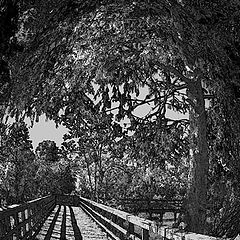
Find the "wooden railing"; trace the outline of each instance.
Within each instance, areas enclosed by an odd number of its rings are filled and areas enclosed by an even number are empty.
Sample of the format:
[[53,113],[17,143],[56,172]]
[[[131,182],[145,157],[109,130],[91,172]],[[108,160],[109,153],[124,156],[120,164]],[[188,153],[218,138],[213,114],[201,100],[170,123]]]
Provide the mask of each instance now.
[[127,199],[119,199],[116,201],[124,205],[132,204],[133,205],[137,205],[142,207],[142,210],[146,210],[144,209],[148,207],[155,209],[167,209],[165,210],[171,209],[169,210],[176,209],[181,209],[183,204],[183,200],[173,199],[144,199],[136,198],[132,199],[131,198]]
[[171,212],[174,213],[174,218],[171,220],[176,221],[177,217],[177,214],[183,212],[183,200],[169,199],[171,200],[163,199],[118,199],[117,202],[121,207],[123,211],[125,211],[130,212],[135,214],[144,212],[145,213],[149,213],[150,217],[153,214],[158,214],[159,216],[160,221],[164,220],[163,219],[163,214],[167,212]]
[[41,227],[44,222],[54,207],[56,202],[54,196],[49,196],[42,198],[38,199],[19,205],[12,205],[5,209],[0,209],[0,240],[34,239]]
[[115,209],[107,206],[90,200],[85,198],[79,197],[80,203],[83,209],[114,239],[122,240],[125,239],[137,239],[148,240],[155,227],[154,222],[149,220],[143,219],[120,210]]
[[[216,240],[216,238],[203,235],[199,235],[194,233],[186,233],[182,232],[177,229],[170,228],[163,226],[158,229],[155,223],[156,222],[137,217],[131,214],[90,200],[82,197],[71,195],[60,195],[56,196],[50,196],[28,202],[21,205],[12,205],[5,209],[0,209],[0,240],[14,240],[35,239],[45,221],[56,205],[64,205],[63,219],[64,215],[66,219],[66,209],[65,205],[78,207],[81,206],[85,212],[97,222],[108,234],[112,238],[117,240],[134,239],[149,240],[151,236],[155,239],[172,239],[176,240],[183,239],[194,239],[199,238],[209,240]],[[72,208],[70,206],[72,225],[75,233],[76,239],[82,239]],[[66,226],[64,225],[61,229],[61,237],[66,231]],[[54,220],[51,224],[53,229],[54,224]],[[54,216],[57,218],[58,214]],[[62,222],[65,223],[64,219]]]

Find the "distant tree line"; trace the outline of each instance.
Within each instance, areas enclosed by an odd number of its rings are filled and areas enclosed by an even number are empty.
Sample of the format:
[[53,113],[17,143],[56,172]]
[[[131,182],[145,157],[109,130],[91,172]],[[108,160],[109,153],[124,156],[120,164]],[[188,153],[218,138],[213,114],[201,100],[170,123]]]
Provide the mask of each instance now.
[[29,138],[28,128],[24,122],[15,122],[15,123],[8,125],[1,124],[0,129],[1,133],[0,156],[0,192],[1,204],[9,205],[15,203],[22,203],[32,199],[52,194],[69,194],[75,190],[75,178],[71,170],[69,160],[66,155],[63,154],[53,141],[47,140],[40,142],[34,153],[31,141]]

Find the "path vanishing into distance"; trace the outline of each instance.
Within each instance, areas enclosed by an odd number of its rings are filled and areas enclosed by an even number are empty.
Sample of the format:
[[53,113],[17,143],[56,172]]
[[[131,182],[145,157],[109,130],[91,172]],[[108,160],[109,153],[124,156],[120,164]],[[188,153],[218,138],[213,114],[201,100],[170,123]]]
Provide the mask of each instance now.
[[[62,239],[61,234],[65,235],[67,240],[77,240],[81,239],[88,240],[105,240],[109,239],[105,231],[104,233],[101,228],[97,224],[94,220],[89,217],[80,207],[76,207],[62,206],[57,205],[45,222],[41,230],[37,236],[36,240],[45,240],[52,239],[50,240],[58,239]],[[76,219],[77,226],[73,226]],[[71,210],[74,216],[71,214]],[[79,231],[81,235],[79,237]]]

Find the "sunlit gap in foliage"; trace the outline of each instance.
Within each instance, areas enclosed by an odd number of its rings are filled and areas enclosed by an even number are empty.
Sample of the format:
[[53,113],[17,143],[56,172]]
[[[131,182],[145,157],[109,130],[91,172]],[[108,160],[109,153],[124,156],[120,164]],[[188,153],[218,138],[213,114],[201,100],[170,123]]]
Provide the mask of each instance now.
[[[145,85],[146,86],[139,87],[139,96],[134,91],[131,96],[134,103],[139,104],[132,113],[133,116],[139,119],[143,120],[152,114],[151,121],[157,120],[155,114],[158,110],[155,105],[154,98],[150,93],[149,87]],[[105,111],[110,114],[114,114],[113,122],[119,123],[124,130],[128,130],[128,135],[130,136],[134,134],[134,131],[128,129],[128,127],[131,123],[130,118],[126,116],[122,119],[118,120],[116,115],[117,115],[120,103],[117,101],[112,100],[114,93],[113,88],[109,83],[107,86],[109,97],[109,101],[111,101],[111,107],[106,109]],[[166,109],[165,116],[168,120],[170,124],[176,120],[186,120],[187,122],[189,116],[188,112],[179,112],[173,108],[171,108],[169,103]],[[92,84],[95,92],[95,96],[91,95],[87,95],[94,101],[95,104],[101,104],[101,97],[98,93],[98,91],[101,92],[100,89],[101,87],[97,84]],[[181,102],[181,98],[186,95],[186,90],[182,88],[179,92],[176,97]],[[122,95],[124,91],[124,84],[120,84],[119,90]],[[172,96],[169,100],[170,101],[172,100]],[[159,80],[160,78],[158,75],[157,77]],[[102,111],[104,111],[102,105]],[[126,110],[128,109],[123,109]]]

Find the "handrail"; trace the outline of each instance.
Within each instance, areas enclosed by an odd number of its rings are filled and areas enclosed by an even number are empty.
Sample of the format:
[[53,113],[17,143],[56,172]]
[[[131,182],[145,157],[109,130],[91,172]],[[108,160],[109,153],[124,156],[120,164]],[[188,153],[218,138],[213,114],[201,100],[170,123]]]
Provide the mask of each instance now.
[[141,218],[120,210],[115,209],[111,207],[104,205],[82,197],[79,198],[81,205],[86,212],[105,229],[106,232],[111,235],[112,238],[117,239],[128,239],[132,237],[137,237],[143,240],[149,240],[150,234],[155,227],[155,222]]
[[181,210],[183,205],[183,200],[176,200],[158,199],[150,199],[152,200],[144,199],[118,199],[119,202],[125,205],[130,205],[128,204],[135,205],[146,205],[155,207],[156,206],[160,207],[162,210],[167,209],[177,210]]
[[[87,212],[112,238],[117,240],[132,239],[148,240],[155,237],[163,239],[175,239],[173,240],[200,238],[208,240],[218,240],[216,238],[209,236],[192,233],[186,233],[177,229],[165,226],[158,228],[155,222],[138,217],[131,214],[93,201],[76,195],[58,195],[54,196],[49,196],[38,199],[19,205],[12,205],[5,209],[0,209],[0,240],[15,240],[35,239],[45,221],[56,205],[81,206],[83,210]],[[73,223],[76,224],[76,219]],[[81,236],[80,231],[78,236]]]
[[179,214],[183,212],[183,200],[181,199],[149,199],[131,198],[119,199],[121,198],[113,200],[116,200],[112,202],[112,201],[113,199],[107,199],[109,200],[104,199],[103,203],[105,203],[104,200],[108,203],[108,200],[114,204],[114,205],[118,204],[121,209],[121,210],[135,214],[138,213],[148,213],[151,219],[153,214],[158,214],[158,218],[162,223],[163,219],[164,213],[168,212],[172,212],[173,214],[173,219],[167,219],[169,220],[173,220],[175,223],[177,219],[177,214]]
[[[163,198],[157,199],[139,198],[114,198],[114,200],[121,202],[121,201],[126,202],[130,201],[131,202],[142,202],[140,201],[149,202],[162,202],[171,203],[169,202],[174,203],[182,203],[183,201],[183,199],[167,199]],[[99,198],[102,200],[107,200],[105,201],[112,200],[112,198],[111,198]]]
[[36,199],[26,203],[19,205],[15,205],[9,206],[5,209],[0,209],[0,240],[13,239],[30,239],[28,238],[34,239],[46,218],[53,209],[55,205],[55,197],[51,196],[47,196],[42,198]]

